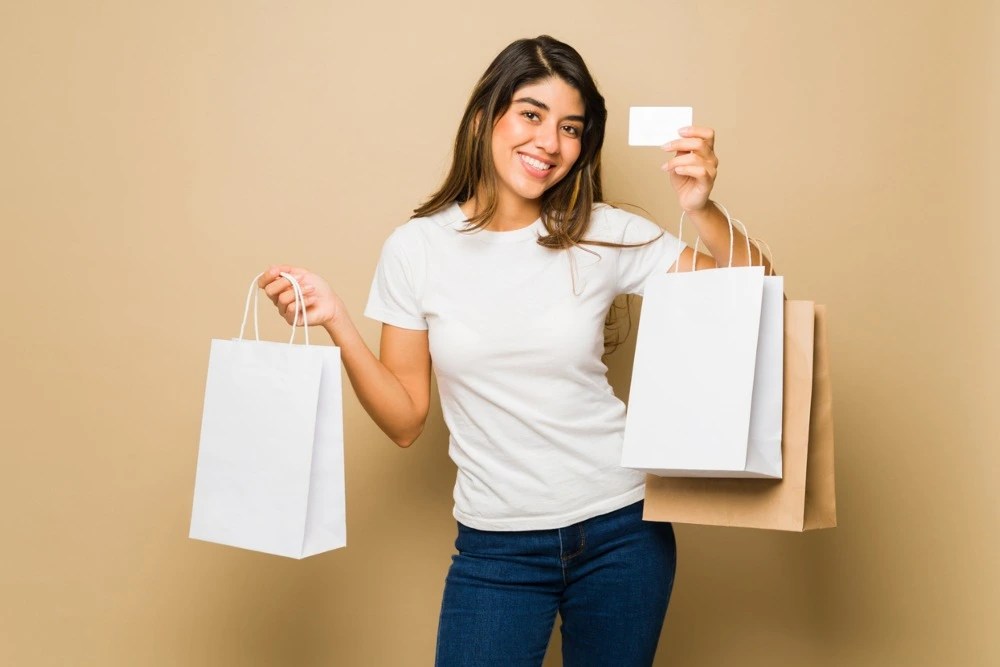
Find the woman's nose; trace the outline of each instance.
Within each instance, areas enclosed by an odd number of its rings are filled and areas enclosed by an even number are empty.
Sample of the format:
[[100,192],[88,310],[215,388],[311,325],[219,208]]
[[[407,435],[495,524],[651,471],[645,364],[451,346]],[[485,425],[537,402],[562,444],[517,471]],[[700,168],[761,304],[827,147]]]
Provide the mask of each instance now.
[[538,126],[536,133],[535,142],[537,147],[549,154],[553,154],[557,153],[559,148],[558,135],[558,127],[544,123]]

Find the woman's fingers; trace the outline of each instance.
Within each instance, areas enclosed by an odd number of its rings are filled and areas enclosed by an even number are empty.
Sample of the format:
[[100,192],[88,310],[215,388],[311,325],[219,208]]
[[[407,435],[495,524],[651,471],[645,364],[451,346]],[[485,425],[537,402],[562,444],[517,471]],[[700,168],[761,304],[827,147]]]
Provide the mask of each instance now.
[[669,142],[660,148],[665,151],[675,151],[679,153],[688,153],[686,152],[696,153],[705,157],[709,157],[712,153],[712,148],[708,144],[706,140],[698,138],[692,139],[680,139]]
[[[274,302],[282,312],[294,305],[296,298],[295,291],[289,282],[282,279],[285,284],[283,291],[278,294]],[[306,287],[302,289],[303,298],[304,296],[308,303],[315,300],[307,298],[316,291],[311,287]]]
[[273,279],[272,274],[272,267],[268,266],[262,273],[257,282],[257,286],[262,289],[266,287]]
[[[305,305],[306,311],[306,317],[311,325],[316,323],[317,313],[316,305],[314,299],[306,299]],[[292,324],[296,320],[295,316],[296,310],[294,303],[281,313],[288,324]],[[300,310],[299,312],[298,321],[300,327],[303,323],[303,318]]]
[[287,265],[270,265],[263,271],[257,285],[261,288],[266,288],[266,286],[278,279],[281,272],[293,273],[295,268]]
[[[297,307],[294,301],[283,308],[282,314],[290,323],[294,317]],[[305,304],[307,316],[310,308],[315,304],[315,299],[306,299]],[[299,318],[301,322],[301,313]]]
[[[281,302],[277,304],[279,311],[282,315],[287,315],[291,316],[294,313],[297,306],[294,294],[289,297],[282,296]],[[316,303],[315,297],[304,296],[304,302],[307,309]]]
[[694,153],[686,153],[676,156],[663,164],[661,168],[665,171],[688,175],[692,175],[697,172],[707,174],[714,178],[717,170],[718,161],[714,159],[706,159]]
[[683,128],[678,131],[682,140],[689,138],[696,138],[705,140],[709,148],[714,149],[714,145],[716,137],[716,133],[712,128],[696,126]]
[[[303,268],[286,265],[270,265],[263,272],[258,283],[277,308],[279,315],[283,317],[289,325],[296,321],[297,306],[296,293],[291,281],[285,278],[281,273],[291,274],[300,287],[307,318],[310,325],[320,325],[332,319],[337,311],[337,297],[332,293],[323,279]],[[304,324],[301,312],[299,310],[298,325]]]
[[287,290],[292,290],[291,282],[279,274],[281,273],[290,273],[299,283],[304,292],[307,287],[307,283],[304,283],[306,271],[292,267],[277,267],[277,270],[266,272],[259,282],[263,288],[266,294],[273,302],[278,303],[275,298]]
[[703,208],[707,202],[717,176],[719,161],[714,151],[715,133],[711,128],[693,126],[679,130],[680,138],[666,144],[662,148],[668,151],[676,151],[676,155],[660,167],[669,173],[671,183],[678,195],[681,206],[686,210],[693,210]]
[[287,286],[279,293],[277,295],[275,299],[275,303],[283,312],[286,307],[295,300],[295,294],[293,289],[289,286]]
[[666,151],[676,151],[680,153],[691,152],[699,155],[707,159],[715,159],[714,153],[715,133],[711,128],[693,127],[680,130],[681,137],[665,144],[661,148]]
[[678,174],[693,177],[700,180],[710,180],[715,176],[702,166],[692,165],[690,166],[683,166],[677,167],[674,171]]
[[704,159],[692,153],[684,153],[676,156],[667,161],[662,167],[664,170],[669,171],[673,170],[677,167],[684,165],[691,165],[700,164]]
[[304,280],[307,271],[286,265],[272,265],[265,270],[258,283],[268,297],[279,309],[279,313],[295,312],[287,307],[295,302],[295,292],[290,281],[281,275],[281,273],[289,273],[298,281],[304,295],[313,293],[316,289]]

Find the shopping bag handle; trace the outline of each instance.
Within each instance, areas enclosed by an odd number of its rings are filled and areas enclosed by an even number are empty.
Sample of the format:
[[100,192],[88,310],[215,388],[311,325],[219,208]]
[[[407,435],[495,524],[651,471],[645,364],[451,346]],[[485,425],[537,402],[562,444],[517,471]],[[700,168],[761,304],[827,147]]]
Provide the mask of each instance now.
[[763,261],[765,256],[762,246],[766,247],[767,251],[767,256],[771,263],[769,274],[769,276],[774,276],[774,258],[773,253],[769,245],[764,240],[754,238],[753,239],[749,239],[758,249],[761,255],[761,264],[763,267]]
[[752,254],[750,248],[750,238],[747,229],[742,221],[732,217],[731,221],[731,225],[739,225],[740,229],[742,232],[746,240],[748,259],[749,265],[753,266]]
[[[691,270],[693,272],[697,270],[697,261],[698,255],[700,248],[701,239],[700,236],[696,238],[695,244],[693,249],[694,251],[692,255]],[[735,223],[740,222],[734,218],[733,221]],[[744,234],[746,234],[745,227],[744,228]],[[751,258],[751,266],[752,264],[752,256]],[[749,255],[749,249],[748,252]]]
[[[733,227],[735,223],[740,225],[744,234],[747,244],[747,253],[752,264],[752,257],[750,251],[750,241],[746,231],[745,225],[740,221],[731,217],[726,208],[718,202],[714,202],[717,207],[723,212],[726,217],[730,233],[730,243],[728,267],[732,267],[734,251],[734,244],[735,236]],[[700,244],[700,236],[696,238],[692,263],[692,271],[695,270],[697,255]],[[683,221],[687,211],[682,211],[679,227],[678,239],[681,240],[683,232]],[[678,263],[674,263],[674,273],[679,271]]]
[[[295,313],[291,327],[290,345],[293,343],[300,310],[302,315],[305,345],[309,346],[309,332],[303,293],[297,280],[290,273],[282,272],[278,274],[291,282],[295,298]],[[253,296],[254,314],[254,333],[256,342],[260,342],[258,314],[259,290],[256,289],[259,279],[265,274],[262,272],[255,277],[251,283],[247,295],[243,319],[238,340],[242,341],[248,317],[251,298]]]

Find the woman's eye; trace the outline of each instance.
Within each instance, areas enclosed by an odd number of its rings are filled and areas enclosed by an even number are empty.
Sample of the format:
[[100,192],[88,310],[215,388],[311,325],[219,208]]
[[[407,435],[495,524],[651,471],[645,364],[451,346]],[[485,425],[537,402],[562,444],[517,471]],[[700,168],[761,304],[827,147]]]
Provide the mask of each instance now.
[[523,114],[522,115],[529,120],[537,120],[539,115],[532,111],[525,111],[521,113]]
[[580,135],[580,129],[574,126],[564,126],[564,129],[570,136],[577,137]]

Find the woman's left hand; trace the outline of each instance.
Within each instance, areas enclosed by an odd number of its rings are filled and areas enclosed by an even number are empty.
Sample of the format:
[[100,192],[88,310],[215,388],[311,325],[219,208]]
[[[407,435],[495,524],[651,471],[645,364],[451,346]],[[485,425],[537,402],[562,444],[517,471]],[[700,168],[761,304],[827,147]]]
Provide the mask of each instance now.
[[714,151],[715,133],[711,128],[693,126],[680,130],[681,138],[665,144],[662,148],[667,151],[677,151],[676,155],[664,164],[661,168],[669,173],[671,183],[678,195],[679,203],[683,210],[689,212],[699,210],[706,206],[717,175],[718,161]]

